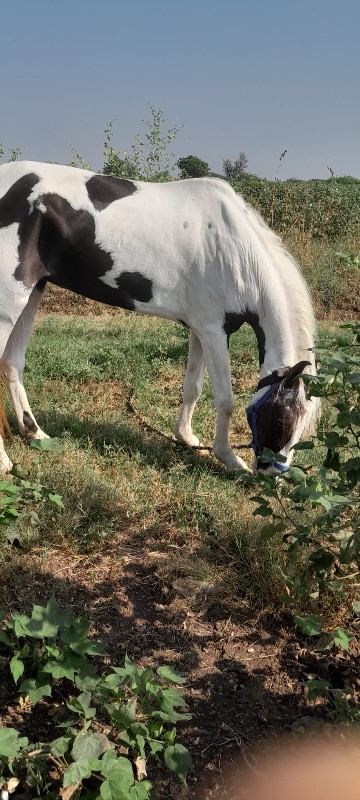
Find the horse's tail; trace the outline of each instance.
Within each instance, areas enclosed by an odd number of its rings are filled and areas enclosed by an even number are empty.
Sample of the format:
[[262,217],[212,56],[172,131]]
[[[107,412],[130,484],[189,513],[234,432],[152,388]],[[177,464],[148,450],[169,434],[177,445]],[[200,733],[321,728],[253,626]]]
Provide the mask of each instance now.
[[2,438],[6,432],[10,437],[12,434],[9,423],[7,417],[3,400],[3,385],[0,385],[0,434]]

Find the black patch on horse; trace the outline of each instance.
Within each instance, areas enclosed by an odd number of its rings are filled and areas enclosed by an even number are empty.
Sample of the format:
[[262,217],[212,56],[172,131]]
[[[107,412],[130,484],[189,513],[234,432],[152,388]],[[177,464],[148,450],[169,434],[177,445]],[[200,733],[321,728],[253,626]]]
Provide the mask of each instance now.
[[90,199],[95,209],[100,211],[106,208],[113,202],[131,195],[137,190],[136,187],[130,180],[103,175],[95,175],[86,182],[86,188]]
[[19,263],[14,272],[14,278],[29,287],[46,275],[38,256],[37,243],[41,222],[41,213],[35,209],[30,213],[30,204],[28,199],[34,186],[39,182],[39,178],[34,172],[23,176],[14,183],[0,200],[0,228],[8,226],[15,223],[19,224],[18,234],[19,238],[18,252],[19,256]]
[[296,405],[296,401],[299,388],[299,381],[297,378],[290,387],[286,388],[281,384],[278,391],[271,395],[258,410],[257,425],[259,444],[260,448],[267,447],[277,454],[289,442],[293,435],[296,426],[301,415],[301,411]]
[[40,259],[46,269],[49,281],[84,296],[113,306],[122,307],[129,310],[135,310],[134,301],[147,302],[152,298],[152,281],[145,277],[139,272],[122,272],[116,279],[117,287],[112,287],[100,280],[113,266],[113,257],[95,242],[95,219],[87,210],[75,210],[67,200],[56,194],[47,194],[38,199],[47,209],[43,216],[38,246]]
[[21,223],[24,217],[28,215],[30,208],[28,198],[33,188],[39,181],[39,177],[32,172],[23,176],[14,183],[0,200],[0,227],[6,227],[15,223]]
[[23,423],[25,428],[28,433],[35,433],[38,429],[36,425],[29,412],[25,411],[23,413]]
[[259,323],[259,318],[257,314],[247,309],[243,313],[226,312],[225,319],[223,327],[229,342],[229,338],[232,333],[237,332],[244,323],[248,323],[253,328],[257,341],[259,356],[259,364],[261,368],[264,361],[265,353],[265,334]]

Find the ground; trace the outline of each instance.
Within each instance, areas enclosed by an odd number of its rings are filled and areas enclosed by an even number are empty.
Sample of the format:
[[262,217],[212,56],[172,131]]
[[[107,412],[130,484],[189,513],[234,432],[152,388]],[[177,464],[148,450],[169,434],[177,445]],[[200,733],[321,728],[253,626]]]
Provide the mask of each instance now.
[[[40,511],[41,529],[23,530],[20,549],[4,545],[1,557],[0,609],[28,612],[32,603],[45,603],[53,592],[60,604],[76,615],[86,611],[91,621],[91,633],[103,642],[112,664],[120,664],[126,652],[139,665],[173,664],[186,678],[186,701],[194,719],[179,729],[179,738],[190,750],[194,765],[187,787],[155,773],[158,796],[167,800],[221,800],[228,797],[229,782],[245,770],[257,770],[258,746],[270,749],[284,736],[299,736],[304,731],[319,729],[327,735],[333,716],[323,699],[309,703],[299,682],[315,675],[331,679],[334,686],[359,695],[357,624],[352,627],[351,655],[319,654],[295,628],[292,615],[279,600],[281,546],[259,544],[258,528],[248,496],[237,479],[229,476],[211,455],[201,456],[181,449],[147,429],[129,407],[129,397],[146,421],[169,432],[178,405],[187,347],[185,331],[169,325],[119,314],[96,318],[86,302],[70,309],[74,317],[41,318],[31,342],[26,378],[30,399],[40,424],[52,435],[61,437],[63,454],[50,453],[40,465],[42,483],[63,496],[65,509],[63,513]],[[53,735],[54,725],[45,700],[37,706],[34,724],[28,707],[20,708],[12,685],[5,678],[0,683],[0,723],[17,726],[33,740]],[[257,366],[253,343],[246,332],[238,350],[232,351],[234,388],[241,407],[232,424],[232,439],[242,442],[248,435],[243,407],[253,388]],[[204,398],[196,420],[201,437],[209,443],[214,421],[210,388],[205,384]],[[8,444],[13,458],[30,470],[35,456],[18,436]]]
[[[331,717],[322,703],[308,704],[298,681],[319,670],[316,654],[302,646],[296,637],[291,619],[282,613],[253,612],[243,604],[230,614],[218,604],[210,605],[205,613],[195,613],[189,605],[185,588],[164,583],[159,573],[156,553],[146,559],[134,540],[131,550],[128,542],[121,538],[110,546],[106,553],[89,556],[64,555],[54,548],[43,560],[41,552],[34,552],[26,565],[18,563],[18,572],[8,574],[6,587],[1,592],[9,607],[22,609],[32,602],[43,603],[53,591],[60,603],[76,614],[86,611],[92,622],[92,632],[104,643],[111,662],[121,664],[125,653],[142,666],[164,663],[174,665],[186,678],[186,700],[194,718],[180,734],[180,739],[190,750],[195,765],[186,789],[176,783],[155,775],[160,798],[227,799],[229,786],[247,770],[257,769],[257,747],[273,748],[279,739],[287,735],[297,736],[310,728],[327,733]],[[34,741],[53,736],[53,722],[44,699],[33,718],[13,700],[14,688],[3,681],[0,690],[1,723],[18,727]],[[338,686],[348,685],[359,691],[360,680],[356,671],[358,662],[353,647],[353,657],[318,659],[322,676],[338,673]]]

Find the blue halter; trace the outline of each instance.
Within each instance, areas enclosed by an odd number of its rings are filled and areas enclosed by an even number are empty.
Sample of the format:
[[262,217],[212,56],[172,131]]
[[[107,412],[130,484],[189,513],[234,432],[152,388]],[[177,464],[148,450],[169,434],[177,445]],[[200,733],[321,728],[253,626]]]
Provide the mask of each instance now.
[[280,472],[284,472],[288,470],[288,466],[274,460],[269,461],[261,459],[262,450],[259,443],[257,419],[258,419],[258,411],[270,396],[276,391],[283,379],[283,378],[271,384],[265,393],[253,403],[246,408],[247,419],[252,433],[252,445],[256,458],[258,467],[265,470],[274,467]]

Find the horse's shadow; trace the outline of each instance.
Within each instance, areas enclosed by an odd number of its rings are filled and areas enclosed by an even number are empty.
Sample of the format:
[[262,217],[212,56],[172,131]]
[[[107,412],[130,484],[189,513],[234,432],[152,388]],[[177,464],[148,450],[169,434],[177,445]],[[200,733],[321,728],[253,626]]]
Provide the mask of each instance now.
[[81,419],[71,414],[64,414],[52,411],[38,414],[37,419],[42,428],[52,437],[62,439],[66,434],[70,434],[71,439],[82,449],[87,449],[90,445],[101,455],[106,455],[111,447],[115,451],[127,452],[131,458],[138,455],[149,465],[162,469],[169,469],[180,462],[191,468],[212,473],[220,478],[229,479],[232,474],[227,472],[220,462],[216,461],[211,451],[197,451],[178,443],[167,434],[163,437],[160,433],[149,431],[145,427],[138,430],[123,419],[116,423],[110,422],[99,422],[88,417]]

